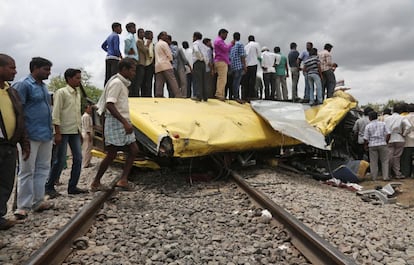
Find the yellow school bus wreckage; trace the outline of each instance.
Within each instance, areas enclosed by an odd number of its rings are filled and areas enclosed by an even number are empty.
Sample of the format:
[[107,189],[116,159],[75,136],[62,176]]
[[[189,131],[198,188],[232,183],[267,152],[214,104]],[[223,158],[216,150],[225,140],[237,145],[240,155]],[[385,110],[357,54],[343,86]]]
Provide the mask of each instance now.
[[[327,140],[327,136],[338,126],[351,109],[356,108],[356,103],[351,95],[339,90],[333,98],[326,99],[322,105],[311,107],[305,104],[278,101],[258,100],[243,104],[230,100],[222,101],[210,98],[207,102],[200,102],[189,99],[173,98],[129,98],[130,116],[141,153],[135,162],[135,166],[156,169],[173,161],[207,157],[219,160],[222,166],[229,166],[228,157],[251,157],[253,152],[258,153],[263,152],[281,155],[285,149],[297,146],[307,146],[321,150],[331,150],[333,140]],[[93,156],[104,157],[104,145],[103,120],[95,111],[93,115],[94,125],[94,145]],[[120,153],[119,161],[123,161],[124,155]]]

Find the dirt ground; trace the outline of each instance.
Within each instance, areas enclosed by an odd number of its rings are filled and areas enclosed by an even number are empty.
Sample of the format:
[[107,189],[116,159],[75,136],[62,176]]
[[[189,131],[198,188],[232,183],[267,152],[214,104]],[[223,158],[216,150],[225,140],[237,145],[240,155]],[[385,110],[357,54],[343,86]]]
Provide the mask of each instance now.
[[363,186],[365,190],[370,189],[375,189],[375,187],[380,186],[384,186],[390,183],[402,183],[401,188],[401,193],[398,193],[396,197],[397,199],[397,203],[398,203],[405,207],[410,208],[414,207],[414,178],[409,178],[407,179],[396,179],[389,181],[364,181],[358,184],[362,186]]

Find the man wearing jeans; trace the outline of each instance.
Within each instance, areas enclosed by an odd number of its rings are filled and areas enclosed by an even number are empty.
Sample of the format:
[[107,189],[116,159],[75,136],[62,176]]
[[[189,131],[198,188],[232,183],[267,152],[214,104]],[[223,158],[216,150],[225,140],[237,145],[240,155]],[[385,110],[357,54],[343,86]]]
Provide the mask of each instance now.
[[292,84],[292,100],[293,102],[297,102],[299,100],[298,96],[297,87],[299,79],[299,73],[300,69],[297,60],[299,56],[299,52],[297,50],[297,44],[293,41],[290,45],[290,49],[291,49],[288,55],[288,61],[291,72]]
[[[304,63],[304,67],[303,71],[307,73],[307,80],[309,84],[309,102],[311,105],[315,105],[322,104],[323,101],[322,96],[321,72],[320,62],[317,56],[317,50],[316,48],[312,48],[309,53],[309,57]],[[315,101],[314,94],[314,88],[316,91],[316,99]]]
[[68,143],[72,152],[73,160],[68,188],[67,190],[68,194],[79,194],[88,192],[77,187],[80,175],[82,162],[81,141],[81,114],[81,97],[78,88],[81,84],[81,70],[69,68],[65,71],[64,75],[67,85],[64,87],[57,90],[54,95],[54,104],[52,118],[55,131],[54,139],[57,149],[57,155],[52,164],[49,178],[46,184],[46,193],[51,197],[56,197],[60,195],[55,189],[55,183],[59,178],[63,169],[66,159]]
[[233,76],[233,82],[232,86],[233,90],[233,99],[240,103],[242,103],[239,92],[240,83],[242,78],[242,76],[247,70],[246,62],[245,60],[246,56],[244,48],[244,46],[240,41],[240,33],[236,31],[233,35],[233,39],[234,45],[231,49],[230,54],[231,68]]
[[45,193],[45,186],[46,180],[49,174],[52,151],[52,141],[53,135],[51,113],[52,115],[51,104],[51,99],[46,85],[43,81],[49,77],[52,64],[49,60],[39,57],[34,57],[30,63],[30,75],[22,80],[13,85],[17,89],[24,108],[25,121],[25,125],[30,143],[30,155],[28,160],[20,159],[20,170],[18,174],[17,197],[17,209],[15,213],[17,218],[24,219],[30,210],[39,211],[50,209],[52,205],[43,201]]

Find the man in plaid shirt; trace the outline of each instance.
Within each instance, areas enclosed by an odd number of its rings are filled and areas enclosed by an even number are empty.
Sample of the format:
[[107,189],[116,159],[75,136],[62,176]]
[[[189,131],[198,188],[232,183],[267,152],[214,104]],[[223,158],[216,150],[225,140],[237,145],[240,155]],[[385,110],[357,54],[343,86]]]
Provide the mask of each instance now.
[[378,116],[376,111],[372,111],[368,114],[370,121],[366,127],[364,132],[365,148],[367,150],[369,150],[370,166],[370,170],[373,181],[377,179],[378,173],[378,158],[381,162],[383,180],[389,180],[389,162],[388,149],[387,144],[390,138],[390,132],[384,122],[377,120]]

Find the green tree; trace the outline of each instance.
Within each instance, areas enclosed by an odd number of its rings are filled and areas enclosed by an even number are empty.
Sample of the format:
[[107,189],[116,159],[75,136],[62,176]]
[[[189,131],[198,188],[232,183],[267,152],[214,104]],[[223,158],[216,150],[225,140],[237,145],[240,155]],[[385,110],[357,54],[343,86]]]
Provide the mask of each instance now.
[[401,103],[405,103],[405,101],[401,100],[390,99],[387,103],[383,104],[385,103],[380,104],[378,103],[368,103],[367,105],[361,106],[362,108],[363,109],[368,106],[372,108],[376,111],[378,112],[382,112],[385,108],[393,109],[393,106],[396,104]]

